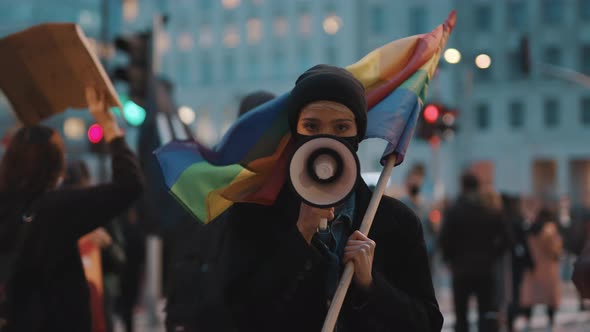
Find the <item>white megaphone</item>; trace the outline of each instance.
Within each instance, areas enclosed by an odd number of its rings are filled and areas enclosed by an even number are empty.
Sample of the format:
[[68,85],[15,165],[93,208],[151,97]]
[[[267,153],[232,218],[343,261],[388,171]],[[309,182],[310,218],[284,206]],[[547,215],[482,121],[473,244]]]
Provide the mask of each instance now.
[[[318,135],[303,142],[296,150],[291,159],[289,167],[289,179],[292,187],[305,203],[311,206],[323,208],[335,206],[345,201],[353,192],[357,181],[360,175],[360,164],[356,154],[347,142],[331,135]],[[320,224],[321,229],[327,229],[327,219],[323,218]]]

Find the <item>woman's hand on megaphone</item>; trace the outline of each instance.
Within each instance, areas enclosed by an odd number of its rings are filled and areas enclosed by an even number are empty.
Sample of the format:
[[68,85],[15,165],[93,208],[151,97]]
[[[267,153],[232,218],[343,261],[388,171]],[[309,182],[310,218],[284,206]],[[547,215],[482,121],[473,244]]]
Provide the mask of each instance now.
[[332,220],[334,217],[334,208],[318,208],[310,206],[304,203],[301,203],[297,225],[300,232],[308,243],[311,244],[311,240],[313,236],[317,231],[320,224],[322,218],[326,218],[328,220]]
[[356,284],[362,288],[367,289],[371,287],[373,281],[372,274],[372,265],[376,243],[357,230],[349,238],[344,253],[343,261],[346,263],[352,261],[354,265],[354,279]]

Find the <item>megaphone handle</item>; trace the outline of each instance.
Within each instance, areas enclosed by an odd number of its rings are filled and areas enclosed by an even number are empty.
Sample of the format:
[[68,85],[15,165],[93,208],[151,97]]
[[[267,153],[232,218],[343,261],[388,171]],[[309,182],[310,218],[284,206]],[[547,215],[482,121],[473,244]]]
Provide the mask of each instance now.
[[320,221],[319,229],[323,231],[324,230],[326,230],[328,225],[327,220],[328,222],[327,218],[321,218]]

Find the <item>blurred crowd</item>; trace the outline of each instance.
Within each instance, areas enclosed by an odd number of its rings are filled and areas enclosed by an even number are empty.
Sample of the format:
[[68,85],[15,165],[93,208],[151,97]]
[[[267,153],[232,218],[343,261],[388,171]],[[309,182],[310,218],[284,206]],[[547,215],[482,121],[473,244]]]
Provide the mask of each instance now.
[[[455,332],[469,331],[468,313],[470,296],[477,299],[478,331],[513,331],[516,319],[522,317],[525,321],[525,331],[529,329],[533,310],[537,305],[545,308],[549,331],[554,324],[556,312],[559,308],[562,297],[561,287],[562,281],[571,279],[573,260],[580,256],[590,237],[590,200],[587,196],[578,206],[570,206],[569,197],[551,200],[500,193],[486,185],[474,172],[466,171],[459,180],[461,189],[455,200],[429,201],[421,194],[425,178],[423,166],[417,165],[407,173],[403,193],[400,199],[415,211],[422,222],[425,243],[431,262],[431,271],[436,282],[440,267],[435,263],[441,261],[450,270],[453,304],[455,315]],[[580,293],[579,310],[585,310],[583,298]]]

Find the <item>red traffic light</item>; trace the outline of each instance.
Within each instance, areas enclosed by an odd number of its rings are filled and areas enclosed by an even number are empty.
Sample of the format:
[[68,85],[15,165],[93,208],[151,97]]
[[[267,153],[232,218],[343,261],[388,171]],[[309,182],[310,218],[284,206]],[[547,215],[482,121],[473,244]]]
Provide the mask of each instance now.
[[431,104],[426,106],[423,113],[425,121],[429,123],[433,123],[436,122],[439,116],[440,112],[439,107],[435,105]]
[[95,144],[100,142],[102,140],[104,133],[103,134],[103,129],[100,125],[96,124],[94,124],[89,127],[87,135],[90,142]]

